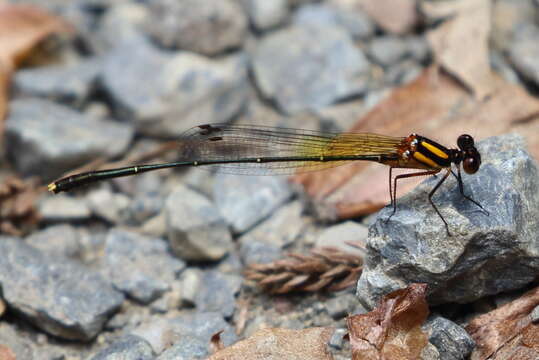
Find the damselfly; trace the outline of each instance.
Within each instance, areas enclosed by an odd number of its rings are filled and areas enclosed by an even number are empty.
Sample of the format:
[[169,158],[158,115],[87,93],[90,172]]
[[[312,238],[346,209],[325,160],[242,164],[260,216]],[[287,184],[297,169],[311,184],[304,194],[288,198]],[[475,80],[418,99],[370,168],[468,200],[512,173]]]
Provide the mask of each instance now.
[[[393,211],[388,220],[396,211],[396,201],[397,181],[404,178],[436,174],[445,169],[445,173],[428,195],[428,200],[444,223],[448,234],[450,234],[448,224],[432,200],[434,194],[451,173],[455,176],[462,196],[475,204],[488,214],[480,204],[464,193],[460,164],[466,173],[473,174],[477,172],[481,163],[481,158],[470,135],[460,135],[457,140],[458,148],[449,149],[429,139],[413,133],[406,137],[396,137],[366,133],[330,133],[284,128],[219,124],[208,124],[194,127],[182,135],[178,143],[180,158],[177,162],[133,166],[80,173],[60,179],[48,185],[48,189],[55,193],[69,190],[85,184],[107,179],[138,174],[159,169],[192,166],[212,166],[223,172],[238,174],[289,174],[324,169],[359,160],[376,162],[390,166],[389,183],[390,197]],[[419,169],[423,171],[397,175],[392,181],[392,168]],[[451,169],[453,163],[456,167],[456,173]]]

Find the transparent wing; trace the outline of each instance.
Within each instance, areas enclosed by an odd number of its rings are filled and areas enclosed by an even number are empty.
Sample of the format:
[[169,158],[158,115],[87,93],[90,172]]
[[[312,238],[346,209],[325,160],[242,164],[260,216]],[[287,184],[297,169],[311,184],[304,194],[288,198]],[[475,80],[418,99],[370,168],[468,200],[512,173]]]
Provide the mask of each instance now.
[[[404,137],[392,137],[367,133],[326,133],[306,130],[258,126],[219,124],[197,126],[187,131],[180,138],[180,161],[221,161],[225,163],[209,165],[209,167],[225,173],[262,175],[267,174],[291,174],[324,169],[345,164],[353,160],[340,160],[340,158],[356,157],[360,161],[362,156],[395,154]],[[268,162],[249,162],[233,163],[239,160],[256,160],[257,158],[279,160]],[[323,157],[332,161],[319,161]]]

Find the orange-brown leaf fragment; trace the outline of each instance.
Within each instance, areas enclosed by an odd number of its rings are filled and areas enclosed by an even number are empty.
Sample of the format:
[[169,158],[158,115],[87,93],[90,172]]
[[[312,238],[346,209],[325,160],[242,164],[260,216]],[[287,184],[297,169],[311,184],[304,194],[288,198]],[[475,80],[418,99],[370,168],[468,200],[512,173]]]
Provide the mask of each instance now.
[[469,89],[473,91],[477,99],[483,99],[495,89],[495,84],[489,61],[489,37],[491,26],[491,0],[458,0],[450,2],[423,2],[423,10],[428,14],[449,17],[445,22],[428,33],[427,37],[435,56],[435,60],[439,62],[445,69],[463,82]]
[[[512,352],[516,347],[520,347],[520,340],[522,340],[523,346],[538,352],[539,346],[539,337],[533,338],[530,334],[537,334],[536,324],[530,328],[531,321],[530,313],[539,303],[539,286],[521,297],[490,312],[477,317],[470,322],[466,327],[466,329],[477,345],[471,355],[471,359],[476,360],[488,359],[497,353],[504,353]],[[539,353],[536,358],[539,358]]]
[[5,345],[0,344],[0,359],[3,360],[16,360],[16,356],[12,350],[8,347]]
[[327,344],[335,329],[329,328],[318,327],[299,330],[293,330],[278,328],[271,328],[258,330],[250,337],[235,344],[223,349],[211,356],[208,360],[303,360],[307,359],[312,360],[331,360],[333,357],[327,348]]
[[347,322],[352,350],[352,360],[359,360],[409,360],[415,360],[420,358],[420,353],[427,344],[428,340],[427,334],[422,331],[421,327],[428,315],[428,306],[425,298],[426,284],[411,284],[407,288],[398,290],[384,296],[377,308],[366,314],[355,315],[347,318]]
[[0,182],[0,233],[4,233],[17,236],[23,235],[32,227],[38,223],[39,219],[39,215],[35,206],[40,189],[36,186],[34,182],[30,181],[26,183],[17,177],[9,177]]
[[7,112],[7,107],[8,91],[11,75],[17,66],[31,51],[36,45],[49,36],[54,33],[65,32],[71,31],[73,28],[60,18],[48,13],[44,10],[32,5],[14,4],[0,4],[0,137],[3,133],[3,120]]

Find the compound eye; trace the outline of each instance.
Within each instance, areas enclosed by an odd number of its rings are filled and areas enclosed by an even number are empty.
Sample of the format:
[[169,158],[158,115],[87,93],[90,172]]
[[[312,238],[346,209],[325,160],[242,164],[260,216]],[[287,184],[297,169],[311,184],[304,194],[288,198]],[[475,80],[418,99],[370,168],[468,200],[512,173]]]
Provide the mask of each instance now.
[[457,142],[458,147],[462,150],[468,149],[474,146],[474,140],[471,136],[467,134],[463,134],[458,137]]
[[479,154],[474,155],[466,157],[463,162],[463,167],[464,171],[468,174],[473,174],[477,172],[480,166],[481,162],[481,160]]

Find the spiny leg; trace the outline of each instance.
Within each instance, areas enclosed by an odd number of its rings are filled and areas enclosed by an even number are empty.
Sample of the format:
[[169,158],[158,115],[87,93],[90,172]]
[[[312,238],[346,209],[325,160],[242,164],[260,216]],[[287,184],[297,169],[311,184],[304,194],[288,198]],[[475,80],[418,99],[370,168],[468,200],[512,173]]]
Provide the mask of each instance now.
[[[393,192],[392,199],[393,207],[393,211],[390,216],[386,219],[386,222],[388,222],[392,216],[396,213],[396,200],[397,180],[405,178],[409,178],[413,177],[422,176],[434,175],[438,173],[440,170],[435,170],[425,171],[412,173],[397,175],[394,179]],[[390,185],[391,183],[391,178],[390,180]],[[390,188],[391,190],[391,185]]]
[[451,172],[455,177],[457,180],[459,188],[459,190],[462,196],[466,199],[477,205],[487,216],[489,216],[489,212],[485,209],[476,201],[472,198],[471,197],[464,194],[463,184],[460,167],[457,168],[458,172],[458,175],[456,174],[451,170]]
[[431,191],[428,196],[428,199],[432,206],[435,210],[444,223],[445,225],[448,236],[451,236],[448,225],[446,221],[432,200],[432,197],[437,190],[441,185],[447,178],[451,172],[452,172],[450,168],[446,171],[446,173],[435,186]]

